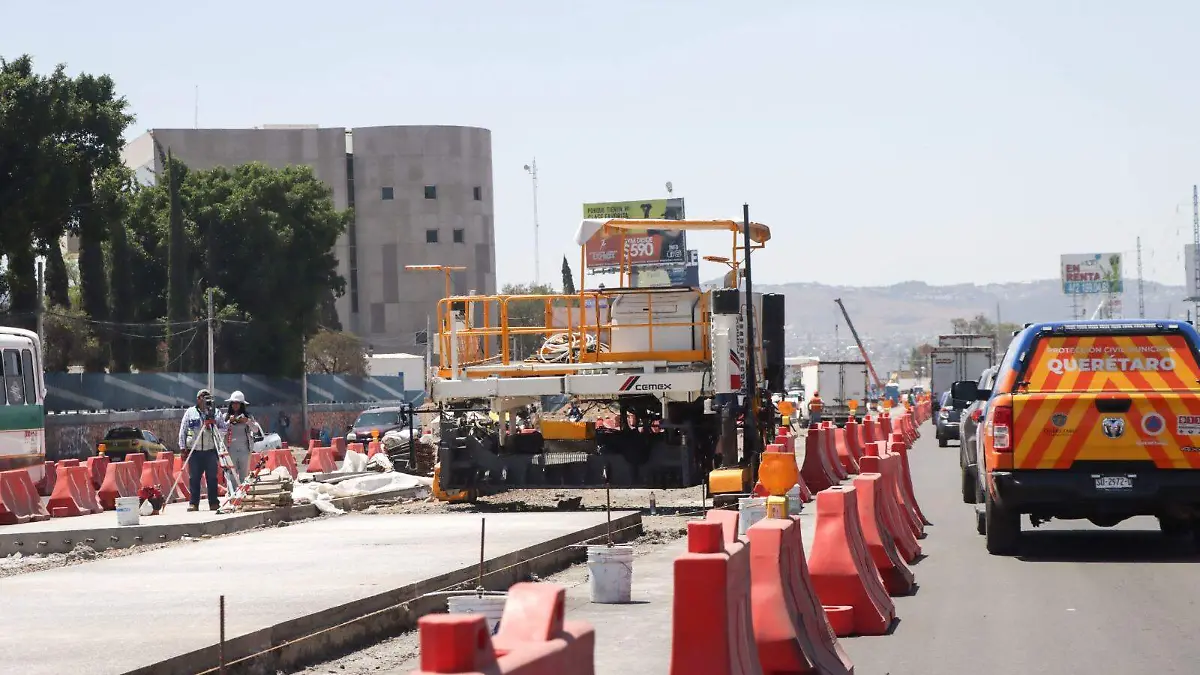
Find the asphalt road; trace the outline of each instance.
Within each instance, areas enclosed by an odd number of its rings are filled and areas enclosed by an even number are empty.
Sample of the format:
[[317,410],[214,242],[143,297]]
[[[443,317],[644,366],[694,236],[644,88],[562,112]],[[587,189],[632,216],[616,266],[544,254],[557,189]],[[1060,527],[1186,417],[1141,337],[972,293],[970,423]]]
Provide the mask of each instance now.
[[926,557],[913,566],[920,587],[914,596],[895,599],[900,621],[891,635],[841,639],[860,675],[941,675],[1116,674],[1193,675],[1200,672],[1200,641],[1195,637],[1200,608],[1200,557],[1190,543],[1170,541],[1160,535],[1154,518],[1129,520],[1112,529],[1097,528],[1085,521],[1054,521],[1035,530],[1023,519],[1026,541],[1020,557],[993,557],[985,552],[983,538],[975,533],[972,506],[961,503],[957,447],[938,448],[928,424],[910,457],[917,500],[932,524],[922,545]]

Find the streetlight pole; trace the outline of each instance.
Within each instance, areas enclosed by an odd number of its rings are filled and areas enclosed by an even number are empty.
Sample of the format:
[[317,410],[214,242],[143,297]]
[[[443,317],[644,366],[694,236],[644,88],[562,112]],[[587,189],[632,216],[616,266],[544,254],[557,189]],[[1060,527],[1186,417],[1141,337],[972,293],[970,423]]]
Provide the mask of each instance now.
[[531,163],[524,166],[524,169],[531,175],[533,202],[534,238],[534,283],[538,285],[540,278],[539,230],[538,211],[538,175],[537,171],[536,158],[534,158]]

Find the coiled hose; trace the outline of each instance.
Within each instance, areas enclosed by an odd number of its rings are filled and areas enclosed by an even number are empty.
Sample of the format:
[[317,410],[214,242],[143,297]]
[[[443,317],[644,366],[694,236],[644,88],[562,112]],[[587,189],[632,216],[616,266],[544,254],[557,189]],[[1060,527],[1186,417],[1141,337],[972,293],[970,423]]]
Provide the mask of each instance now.
[[601,342],[593,335],[584,335],[582,341],[579,335],[565,332],[555,334],[546,339],[537,352],[537,359],[544,363],[560,363],[567,362],[571,356],[579,354],[581,350],[586,353],[605,352],[609,351],[609,345]]

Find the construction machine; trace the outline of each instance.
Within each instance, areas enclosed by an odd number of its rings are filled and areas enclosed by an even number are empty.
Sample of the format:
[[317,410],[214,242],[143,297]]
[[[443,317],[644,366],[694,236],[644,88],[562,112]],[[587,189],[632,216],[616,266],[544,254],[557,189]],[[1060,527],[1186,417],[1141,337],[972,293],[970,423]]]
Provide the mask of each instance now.
[[[782,295],[753,293],[748,255],[771,239],[768,226],[742,220],[582,220],[574,240],[581,246],[580,291],[571,294],[454,296],[439,301],[437,346],[430,396],[440,410],[439,480],[442,490],[486,494],[509,488],[675,488],[708,485],[715,495],[748,494],[763,439],[774,432],[769,392],[784,390],[784,331]],[[654,231],[728,231],[732,236],[731,257],[723,259],[735,271],[735,286],[713,290],[687,286],[633,287],[633,255],[645,260],[647,248],[658,244]],[[620,279],[617,287],[586,288],[588,241],[601,241]],[[547,419],[547,410],[569,401],[613,411],[609,420]],[[515,344],[541,344],[530,356],[518,358]],[[528,411],[541,407],[541,422]]]

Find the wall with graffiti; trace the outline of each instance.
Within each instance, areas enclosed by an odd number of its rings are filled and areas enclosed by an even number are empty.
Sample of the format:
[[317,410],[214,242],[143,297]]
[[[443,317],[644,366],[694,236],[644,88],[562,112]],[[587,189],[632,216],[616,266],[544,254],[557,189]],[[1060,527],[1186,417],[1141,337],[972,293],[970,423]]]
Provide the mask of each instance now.
[[[46,416],[47,448],[47,459],[52,461],[68,458],[84,458],[95,454],[97,446],[109,429],[119,426],[131,426],[149,431],[159,438],[169,449],[175,449],[183,409],[159,409],[155,410],[90,413],[72,413],[50,414]],[[310,431],[328,445],[332,437],[343,434],[360,412],[377,404],[369,402],[362,403],[320,404],[310,405],[308,419]],[[303,428],[303,415],[299,405],[251,405],[251,412],[266,433],[278,433],[291,444],[305,444],[308,437]]]

